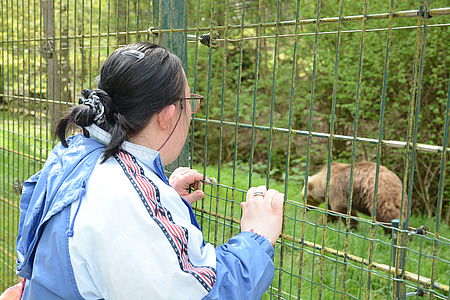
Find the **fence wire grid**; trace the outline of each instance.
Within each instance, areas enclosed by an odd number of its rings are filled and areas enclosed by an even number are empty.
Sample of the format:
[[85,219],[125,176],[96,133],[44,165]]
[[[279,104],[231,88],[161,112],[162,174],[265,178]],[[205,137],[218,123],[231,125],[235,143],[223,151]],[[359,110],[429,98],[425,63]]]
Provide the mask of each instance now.
[[[75,104],[82,89],[94,87],[101,64],[111,52],[122,45],[138,41],[151,41],[169,48],[181,58],[192,90],[205,96],[205,100],[192,122],[189,138],[177,164],[195,168],[215,181],[203,187],[207,197],[193,205],[207,242],[218,246],[240,231],[240,202],[245,201],[245,192],[250,186],[261,185],[284,192],[285,200],[283,232],[275,246],[275,278],[263,299],[402,299],[409,298],[450,299],[450,181],[448,176],[450,105],[449,6],[447,1],[406,0],[399,1],[339,0],[242,0],[146,0],[0,0],[0,218],[0,291],[15,283],[15,240],[18,226],[20,193],[24,180],[40,169],[56,142],[52,135],[55,123],[68,107]],[[315,207],[307,203],[307,179],[323,166],[330,169],[332,162],[349,163],[353,178],[355,162],[370,161],[377,163],[375,184],[382,164],[396,173],[403,183],[400,219],[389,223],[377,222],[375,216],[352,212],[352,192],[348,193],[346,214],[328,210],[331,173],[326,180],[325,203]],[[378,190],[376,186],[372,211],[376,212]],[[344,221],[333,222],[337,216]]]

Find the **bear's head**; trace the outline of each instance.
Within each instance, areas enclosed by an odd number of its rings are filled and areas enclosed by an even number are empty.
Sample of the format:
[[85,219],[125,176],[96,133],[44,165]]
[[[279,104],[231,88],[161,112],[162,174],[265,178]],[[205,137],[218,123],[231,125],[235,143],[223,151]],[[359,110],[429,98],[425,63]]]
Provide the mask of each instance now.
[[[322,186],[318,180],[316,179],[318,179],[316,175],[312,176],[308,176],[308,188],[307,203],[311,205],[317,206],[324,202],[324,198],[325,194]],[[305,186],[302,191],[302,195],[304,195],[305,190]]]

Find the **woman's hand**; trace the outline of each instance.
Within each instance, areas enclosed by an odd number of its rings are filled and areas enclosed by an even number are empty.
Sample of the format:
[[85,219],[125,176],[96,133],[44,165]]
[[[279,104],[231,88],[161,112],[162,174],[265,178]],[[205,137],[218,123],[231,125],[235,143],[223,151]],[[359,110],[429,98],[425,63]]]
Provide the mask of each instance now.
[[[170,184],[177,192],[180,196],[184,198],[187,202],[191,204],[198,200],[202,199],[205,195],[201,189],[201,182],[204,178],[204,176],[195,170],[185,167],[179,167],[172,173],[169,179]],[[189,189],[190,187],[194,189],[193,193],[189,193]]]
[[0,300],[20,300],[22,296],[23,291],[25,282],[23,278],[19,278],[19,283],[5,290],[0,296]]
[[272,189],[267,190],[263,185],[259,187],[253,187],[248,190],[246,197],[246,202],[242,202],[241,205],[243,211],[241,221],[241,231],[252,231],[268,238],[273,245],[280,235],[282,227],[284,194]]

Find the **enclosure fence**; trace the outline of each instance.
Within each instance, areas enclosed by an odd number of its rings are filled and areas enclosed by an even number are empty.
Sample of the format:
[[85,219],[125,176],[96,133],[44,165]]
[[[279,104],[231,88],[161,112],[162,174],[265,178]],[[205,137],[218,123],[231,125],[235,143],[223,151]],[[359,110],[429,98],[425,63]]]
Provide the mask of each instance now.
[[[240,231],[241,203],[249,186],[263,185],[282,191],[285,196],[283,231],[275,246],[275,278],[263,299],[402,299],[409,298],[450,299],[450,180],[446,173],[449,169],[450,71],[450,8],[447,1],[291,0],[223,0],[0,0],[0,291],[15,283],[15,243],[19,218],[20,195],[24,181],[41,168],[56,141],[52,134],[57,121],[69,107],[75,104],[82,89],[94,88],[101,64],[112,51],[121,46],[138,41],[151,41],[168,48],[181,58],[192,91],[205,95],[201,109],[193,119],[188,140],[178,161],[167,168],[168,172],[181,165],[197,169],[213,181],[203,186],[206,197],[192,205],[207,242],[218,246]],[[385,165],[399,176],[403,184],[400,218],[387,223],[377,221],[380,169]],[[374,198],[369,215],[357,213],[352,193],[356,164],[361,161],[376,162]],[[350,177],[344,213],[330,210],[333,162],[349,163]],[[317,206],[308,203],[308,181],[322,165],[327,169],[324,204]]]

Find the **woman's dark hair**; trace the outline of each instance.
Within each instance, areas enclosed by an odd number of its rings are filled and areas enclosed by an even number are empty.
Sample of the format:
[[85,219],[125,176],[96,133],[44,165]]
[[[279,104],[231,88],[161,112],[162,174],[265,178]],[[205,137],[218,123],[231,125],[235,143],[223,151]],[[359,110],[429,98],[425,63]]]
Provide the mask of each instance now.
[[[179,58],[160,46],[147,42],[138,42],[115,50],[102,65],[98,88],[92,91],[83,89],[82,95],[83,99],[93,97],[89,95],[95,95],[104,107],[104,116],[95,122],[99,127],[111,133],[111,139],[104,152],[103,162],[118,152],[123,142],[140,131],[146,126],[153,115],[159,112],[166,106],[174,103],[183,96],[185,85],[184,78],[182,74],[182,65]],[[92,105],[81,104],[71,108],[58,124],[56,134],[64,146],[68,146],[66,140],[66,132],[69,126],[75,124],[81,127],[86,127],[94,123],[96,116],[96,112]]]

